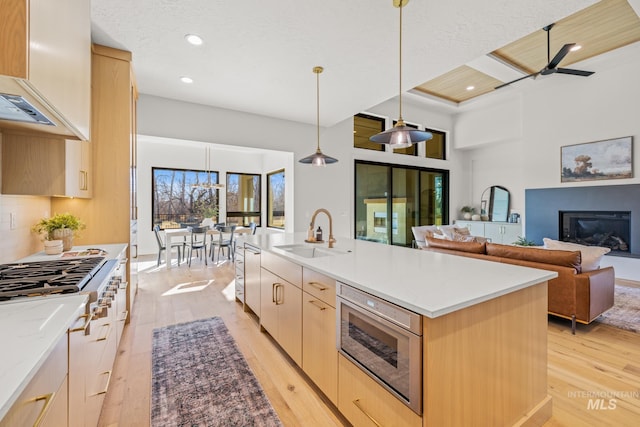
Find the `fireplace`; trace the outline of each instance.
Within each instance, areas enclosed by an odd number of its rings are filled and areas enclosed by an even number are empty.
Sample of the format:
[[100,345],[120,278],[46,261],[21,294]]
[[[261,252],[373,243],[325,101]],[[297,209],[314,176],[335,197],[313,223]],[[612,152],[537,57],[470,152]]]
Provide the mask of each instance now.
[[559,214],[560,223],[559,228],[559,234],[563,241],[592,246],[600,246],[610,248],[612,253],[624,254],[631,252],[630,225],[631,212],[626,211],[560,211]]

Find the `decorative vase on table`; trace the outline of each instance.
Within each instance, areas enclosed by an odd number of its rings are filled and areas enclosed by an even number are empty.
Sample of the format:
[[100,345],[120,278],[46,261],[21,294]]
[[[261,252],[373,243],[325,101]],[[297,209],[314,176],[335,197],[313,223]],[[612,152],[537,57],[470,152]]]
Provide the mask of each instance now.
[[463,214],[463,218],[466,220],[471,220],[472,216],[473,215],[469,212],[464,212]]
[[59,228],[61,229],[56,229],[52,231],[51,235],[52,239],[58,240],[62,240],[63,244],[63,251],[70,251],[73,246],[73,230],[66,228]]

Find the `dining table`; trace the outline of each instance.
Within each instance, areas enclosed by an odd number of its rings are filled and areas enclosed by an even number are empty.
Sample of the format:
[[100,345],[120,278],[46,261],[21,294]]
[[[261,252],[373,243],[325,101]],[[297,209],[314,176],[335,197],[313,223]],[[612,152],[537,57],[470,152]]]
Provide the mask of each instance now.
[[[188,228],[168,228],[164,230],[165,236],[165,248],[171,248],[171,244],[181,238],[183,239],[186,237],[191,235],[191,230]],[[165,264],[167,269],[172,268],[171,257],[172,255],[170,250],[165,250]],[[234,235],[246,233],[250,231],[250,227],[239,226],[234,229]],[[213,228],[207,229],[207,235],[215,235],[219,233],[218,229]],[[232,245],[233,248],[236,245]]]

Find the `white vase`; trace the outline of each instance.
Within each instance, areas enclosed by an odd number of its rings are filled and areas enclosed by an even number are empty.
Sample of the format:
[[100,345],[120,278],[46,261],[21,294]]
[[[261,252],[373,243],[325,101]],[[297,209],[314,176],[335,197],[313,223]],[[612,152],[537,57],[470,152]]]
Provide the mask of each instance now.
[[475,221],[480,221],[481,219],[481,215],[477,214],[473,214],[471,217],[472,220]]
[[66,228],[59,229],[53,230],[52,235],[53,239],[58,239],[62,240],[63,244],[63,250],[66,251],[71,250],[73,243],[73,230]]
[[62,253],[63,249],[63,241],[61,240],[45,240],[44,243],[44,249],[45,253],[49,255],[53,255]]
[[463,218],[466,220],[470,220],[472,218],[472,214],[468,212],[464,212],[466,213],[463,213]]

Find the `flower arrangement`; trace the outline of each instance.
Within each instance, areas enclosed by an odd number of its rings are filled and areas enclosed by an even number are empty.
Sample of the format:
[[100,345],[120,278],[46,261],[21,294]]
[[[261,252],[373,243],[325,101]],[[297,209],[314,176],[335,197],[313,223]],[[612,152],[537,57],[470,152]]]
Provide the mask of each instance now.
[[71,230],[75,236],[79,231],[84,229],[87,226],[77,217],[69,213],[65,213],[63,214],[56,214],[49,218],[43,218],[31,228],[33,232],[41,235],[44,240],[54,240],[54,230],[67,229]]
[[474,214],[475,212],[475,208],[471,206],[464,206],[461,208],[461,212],[464,213]]

